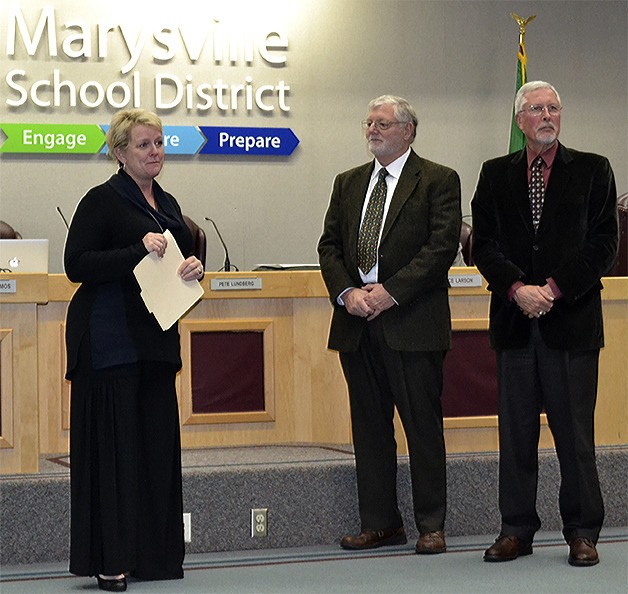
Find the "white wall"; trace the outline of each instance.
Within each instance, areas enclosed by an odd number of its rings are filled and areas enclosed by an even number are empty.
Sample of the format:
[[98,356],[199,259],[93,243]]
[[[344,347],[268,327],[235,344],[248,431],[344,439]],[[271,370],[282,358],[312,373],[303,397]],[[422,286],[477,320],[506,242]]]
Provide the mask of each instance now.
[[[7,1],[0,8],[0,40],[5,44],[8,7],[18,5],[32,28],[43,6],[54,5],[58,23],[80,18],[92,24],[107,19],[140,27],[139,5],[155,20],[185,25],[211,23],[213,18],[254,23],[268,22],[285,28],[289,41],[286,67],[272,68],[257,61],[249,68],[188,62],[181,57],[162,65],[143,55],[137,67],[147,85],[157,72],[192,73],[195,80],[225,78],[235,82],[251,74],[258,82],[284,80],[290,85],[289,113],[195,112],[180,107],[159,114],[167,125],[290,126],[301,142],[291,157],[169,157],[159,182],[180,201],[184,211],[207,229],[209,270],[221,268],[223,251],[204,215],[215,219],[230,250],[231,262],[246,270],[261,262],[317,262],[316,248],[334,174],[368,160],[359,123],[370,99],[386,92],[405,96],[418,111],[419,129],[414,148],[423,156],[455,168],[462,175],[463,211],[467,213],[482,160],[506,153],[515,80],[518,28],[510,13],[538,17],[527,28],[528,78],[549,80],[558,88],[564,105],[561,138],[567,146],[608,155],[615,171],[619,194],[628,191],[628,80],[627,2],[623,1],[524,1],[322,0],[198,2],[179,0],[162,8],[152,2],[96,2],[92,0],[27,0],[16,2]],[[54,208],[59,205],[68,217],[85,191],[114,173],[114,164],[100,156],[52,156],[0,154],[0,217],[21,231],[23,236],[51,238],[51,272],[60,272],[65,229]],[[14,96],[3,79],[8,71],[24,67],[32,80],[51,76],[53,68],[60,68],[67,79],[120,78],[119,67],[125,52],[112,46],[107,60],[79,62],[44,55],[28,56],[22,47],[13,58],[1,46],[0,123],[108,123],[114,109],[8,107],[6,99]]]

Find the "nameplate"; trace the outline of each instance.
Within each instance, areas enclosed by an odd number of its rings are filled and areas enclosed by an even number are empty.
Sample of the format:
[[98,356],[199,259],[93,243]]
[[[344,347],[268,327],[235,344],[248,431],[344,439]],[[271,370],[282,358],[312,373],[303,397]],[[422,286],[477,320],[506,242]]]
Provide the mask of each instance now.
[[16,293],[16,279],[9,279],[7,280],[0,280],[0,293]]
[[212,291],[239,290],[262,290],[262,277],[256,277],[254,278],[212,278],[210,287]]
[[479,274],[461,274],[459,275],[448,275],[449,283],[450,287],[454,288],[473,287],[482,287],[482,276]]

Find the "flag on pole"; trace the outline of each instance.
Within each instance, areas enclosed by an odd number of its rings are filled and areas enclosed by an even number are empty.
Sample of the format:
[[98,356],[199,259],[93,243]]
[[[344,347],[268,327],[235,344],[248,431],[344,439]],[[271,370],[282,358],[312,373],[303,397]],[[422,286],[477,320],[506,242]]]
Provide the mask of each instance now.
[[[523,19],[514,13],[511,13],[512,18],[516,20],[519,26],[519,45],[517,55],[517,70],[515,96],[518,91],[527,81],[527,58],[524,41],[525,33],[525,28],[530,21],[534,19],[536,15],[531,16],[527,19]],[[526,144],[525,136],[517,125],[515,117],[514,104],[511,122],[509,146],[509,153],[518,151],[524,148]]]

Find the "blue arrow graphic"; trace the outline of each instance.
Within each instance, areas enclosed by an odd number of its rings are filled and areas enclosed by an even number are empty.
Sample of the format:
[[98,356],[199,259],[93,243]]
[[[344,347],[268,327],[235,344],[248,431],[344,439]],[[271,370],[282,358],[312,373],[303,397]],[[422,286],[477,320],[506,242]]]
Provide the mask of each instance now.
[[208,140],[198,154],[250,155],[263,156],[290,156],[299,143],[299,140],[290,128],[258,128],[236,127],[217,127],[201,126],[200,130]]
[[[196,126],[163,126],[163,133],[165,153],[167,155],[177,154],[180,155],[195,155],[198,151],[205,141],[205,137],[201,134]],[[110,125],[100,125],[101,129],[106,133]],[[107,153],[107,146],[106,143],[101,151],[102,155]]]
[[165,150],[166,154],[192,155],[196,154],[205,141],[204,137],[195,126],[164,126],[163,130]]

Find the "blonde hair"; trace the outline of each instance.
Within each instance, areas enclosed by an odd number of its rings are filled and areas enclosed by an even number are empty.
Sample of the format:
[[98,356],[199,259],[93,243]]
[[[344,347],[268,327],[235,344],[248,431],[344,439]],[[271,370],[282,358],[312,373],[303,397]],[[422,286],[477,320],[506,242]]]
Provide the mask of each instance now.
[[130,142],[132,129],[138,125],[145,125],[156,129],[161,132],[163,128],[161,120],[155,113],[142,109],[128,109],[117,112],[112,118],[106,135],[107,149],[107,154],[109,158],[117,161],[120,166],[123,165],[115,155],[115,150],[126,148]]

